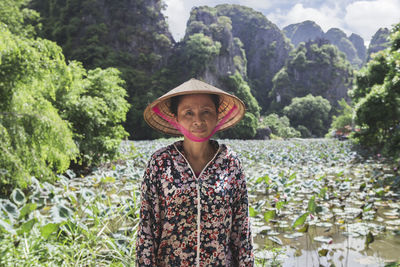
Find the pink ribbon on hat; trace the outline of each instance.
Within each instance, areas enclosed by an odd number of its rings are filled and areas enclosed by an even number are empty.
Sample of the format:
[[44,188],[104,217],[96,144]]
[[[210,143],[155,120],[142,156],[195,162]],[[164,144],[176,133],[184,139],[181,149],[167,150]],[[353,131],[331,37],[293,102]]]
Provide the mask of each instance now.
[[169,123],[186,137],[195,142],[203,142],[209,140],[222,126],[227,120],[231,118],[232,113],[238,108],[235,104],[230,111],[226,114],[216,126],[213,130],[210,135],[204,138],[201,138],[197,137],[191,133],[177,122],[171,119],[167,116],[161,112],[157,105],[152,108],[153,112],[154,112]]

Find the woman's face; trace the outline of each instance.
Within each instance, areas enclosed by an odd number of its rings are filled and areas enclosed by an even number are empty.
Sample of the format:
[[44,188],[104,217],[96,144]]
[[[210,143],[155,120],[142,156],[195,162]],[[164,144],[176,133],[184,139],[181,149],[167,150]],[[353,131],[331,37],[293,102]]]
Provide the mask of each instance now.
[[178,123],[191,133],[196,136],[202,138],[207,137],[213,131],[216,126],[217,122],[217,117],[216,108],[214,103],[209,95],[205,94],[194,94],[190,95],[186,95],[181,98],[178,106],[176,119]]

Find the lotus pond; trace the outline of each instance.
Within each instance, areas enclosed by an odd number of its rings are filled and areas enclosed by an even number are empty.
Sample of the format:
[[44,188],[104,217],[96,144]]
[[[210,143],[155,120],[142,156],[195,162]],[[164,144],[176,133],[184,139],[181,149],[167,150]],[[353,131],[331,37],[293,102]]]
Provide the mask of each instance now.
[[[325,139],[294,139],[285,141],[256,141],[222,140],[237,151],[243,163],[248,183],[251,216],[257,266],[398,266],[400,258],[400,185],[399,163],[392,163],[378,156],[363,155],[353,150],[349,142]],[[139,187],[147,160],[155,150],[174,141],[170,140],[124,142],[121,147],[122,156],[120,160],[101,166],[88,176],[78,177],[71,170],[65,173],[56,184],[40,183],[32,176],[32,186],[25,190],[16,189],[11,195],[0,199],[0,266],[134,266],[134,247],[140,197]]]

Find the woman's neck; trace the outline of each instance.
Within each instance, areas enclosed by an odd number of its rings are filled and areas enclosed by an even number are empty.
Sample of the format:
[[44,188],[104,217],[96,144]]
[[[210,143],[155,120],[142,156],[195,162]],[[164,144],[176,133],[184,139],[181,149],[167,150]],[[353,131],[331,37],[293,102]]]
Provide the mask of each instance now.
[[184,138],[183,144],[183,148],[185,155],[186,155],[192,159],[199,160],[203,159],[203,160],[207,159],[207,160],[215,154],[215,150],[213,146],[211,145],[210,141],[200,142],[194,142],[187,138]]

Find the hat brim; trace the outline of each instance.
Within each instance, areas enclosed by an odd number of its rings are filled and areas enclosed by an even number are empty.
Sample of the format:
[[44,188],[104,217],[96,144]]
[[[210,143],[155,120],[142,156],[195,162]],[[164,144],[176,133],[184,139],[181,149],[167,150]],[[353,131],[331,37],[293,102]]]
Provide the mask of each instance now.
[[220,128],[219,131],[225,130],[233,126],[241,120],[245,113],[245,105],[239,98],[220,89],[201,81],[195,79],[191,79],[168,92],[147,106],[144,112],[144,119],[151,127],[163,133],[175,136],[179,136],[183,134],[166,120],[153,111],[153,107],[157,106],[160,111],[166,116],[171,119],[174,119],[174,115],[170,110],[170,99],[175,96],[194,94],[214,94],[218,95],[220,99],[220,103],[218,111],[218,123],[236,106],[234,113],[230,115]]

